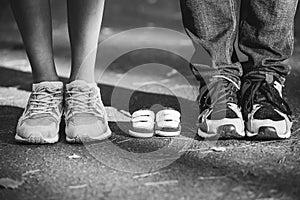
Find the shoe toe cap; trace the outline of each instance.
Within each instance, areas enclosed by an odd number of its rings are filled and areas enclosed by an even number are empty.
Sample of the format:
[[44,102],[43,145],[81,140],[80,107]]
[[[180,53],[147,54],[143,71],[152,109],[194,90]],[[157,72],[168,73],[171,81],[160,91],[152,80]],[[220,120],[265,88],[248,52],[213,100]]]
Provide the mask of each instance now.
[[72,124],[67,125],[66,130],[66,134],[68,138],[88,138],[98,140],[96,139],[100,138],[106,134],[109,130],[108,125],[99,120],[98,122],[87,124],[82,124],[78,125]]
[[17,130],[17,134],[21,137],[25,138],[34,137],[51,138],[55,137],[57,135],[58,131],[55,123],[50,124],[46,126],[41,125],[37,126],[38,125],[32,126],[29,125],[25,123],[23,125],[18,127]]

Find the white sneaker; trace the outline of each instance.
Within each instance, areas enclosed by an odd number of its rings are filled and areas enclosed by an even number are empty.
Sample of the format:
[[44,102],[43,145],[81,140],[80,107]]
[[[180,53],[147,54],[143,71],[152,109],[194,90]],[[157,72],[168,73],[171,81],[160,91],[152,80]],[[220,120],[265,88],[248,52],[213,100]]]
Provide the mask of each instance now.
[[101,99],[100,90],[95,83],[87,83],[81,80],[77,80],[66,85],[65,110],[65,121],[66,127],[65,129],[67,142],[76,143],[87,142],[108,139],[111,135],[111,131],[108,125],[107,115],[103,104]]
[[17,125],[15,139],[20,142],[32,143],[39,144],[54,143],[58,142],[59,138],[59,127],[61,119],[63,108],[62,110],[63,94],[63,82],[42,82],[37,84],[33,84],[32,88],[32,92],[28,101],[28,103],[22,115],[19,120]]

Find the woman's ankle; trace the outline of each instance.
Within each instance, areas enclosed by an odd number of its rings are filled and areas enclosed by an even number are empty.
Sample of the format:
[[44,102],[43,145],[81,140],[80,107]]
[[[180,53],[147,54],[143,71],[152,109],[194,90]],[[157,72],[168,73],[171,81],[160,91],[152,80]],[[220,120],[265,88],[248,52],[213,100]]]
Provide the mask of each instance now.
[[95,78],[94,78],[90,76],[81,76],[73,77],[71,76],[69,80],[69,83],[74,82],[72,81],[80,80],[84,81],[88,83],[95,83]]
[[33,80],[34,83],[49,82],[53,82],[60,81],[59,77],[34,77]]

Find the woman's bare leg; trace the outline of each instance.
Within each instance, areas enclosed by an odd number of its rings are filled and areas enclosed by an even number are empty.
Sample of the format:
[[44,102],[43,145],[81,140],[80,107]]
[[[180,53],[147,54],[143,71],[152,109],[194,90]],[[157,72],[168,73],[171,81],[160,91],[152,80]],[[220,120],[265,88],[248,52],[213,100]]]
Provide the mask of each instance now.
[[49,0],[10,0],[12,9],[20,31],[22,36],[25,48],[31,65],[34,83],[45,81],[54,81],[58,80],[57,72],[56,72],[53,55],[52,34],[52,28],[51,13],[50,4]]
[[68,18],[69,32],[71,44],[72,58],[72,68],[71,72],[70,81],[79,80],[83,80],[89,83],[95,82],[95,76],[94,74],[99,34],[102,20],[104,0],[68,0]]

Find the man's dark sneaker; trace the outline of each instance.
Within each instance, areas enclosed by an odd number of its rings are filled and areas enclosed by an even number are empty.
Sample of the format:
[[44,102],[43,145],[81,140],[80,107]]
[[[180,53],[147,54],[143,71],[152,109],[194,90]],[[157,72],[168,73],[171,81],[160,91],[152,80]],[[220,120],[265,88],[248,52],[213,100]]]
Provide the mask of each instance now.
[[242,97],[243,113],[246,124],[246,133],[248,137],[254,137],[257,139],[282,139],[289,138],[291,135],[292,120],[291,119],[291,111],[288,105],[282,96],[282,89],[283,87],[277,79],[271,75],[252,75],[254,74],[245,76],[243,82],[242,91]]
[[204,84],[200,86],[200,94],[198,98],[200,109],[198,133],[199,136],[205,138],[214,138],[216,137],[225,139],[236,138],[240,138],[245,136],[244,127],[244,122],[242,116],[241,110],[238,105],[238,99],[237,97],[239,89],[239,85],[229,78],[225,76],[220,75],[216,75],[210,80],[208,84]]

